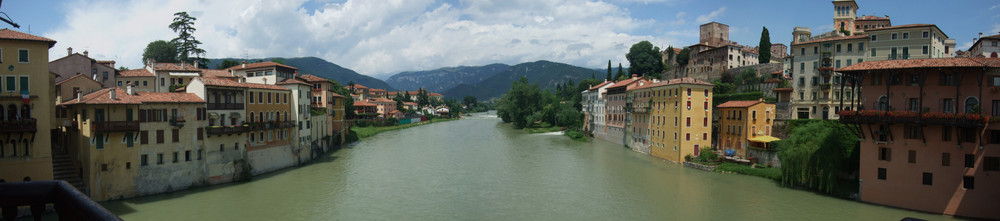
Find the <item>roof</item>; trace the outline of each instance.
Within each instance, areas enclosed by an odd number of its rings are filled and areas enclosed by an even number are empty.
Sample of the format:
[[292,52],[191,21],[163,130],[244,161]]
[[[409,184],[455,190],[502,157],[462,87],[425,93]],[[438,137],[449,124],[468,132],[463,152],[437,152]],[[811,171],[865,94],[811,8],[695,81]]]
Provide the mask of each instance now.
[[386,98],[380,97],[376,97],[378,98],[374,98],[370,99],[370,102],[373,103],[395,103],[395,101]]
[[97,85],[101,85],[101,83],[94,80],[89,77],[84,76],[86,75],[80,74],[78,74],[63,80],[55,84],[56,85],[60,85],[74,79],[81,78],[86,79],[93,82],[99,84]]
[[[976,40],[976,42],[967,50],[970,51],[984,39],[989,39],[1000,40],[1000,34],[997,35],[985,36],[981,38]],[[957,50],[956,53],[958,52]]]
[[329,96],[341,98],[345,98],[344,96],[334,92],[335,93],[330,93],[330,95]]
[[376,105],[368,102],[361,100],[363,101],[357,101],[353,103],[355,107],[356,106],[378,106]]
[[194,79],[198,79],[206,85],[215,86],[229,87],[250,88],[260,89],[283,90],[289,90],[280,86],[263,84],[249,83],[239,82],[232,80],[223,78],[207,77],[198,77]]
[[[905,28],[926,27],[932,27],[939,30],[940,32],[940,28],[939,28],[934,24],[910,24],[906,25],[900,25],[871,29],[866,32],[882,30],[900,29]],[[948,35],[942,31],[941,32],[944,36],[945,39],[948,39]]]
[[821,42],[834,41],[842,40],[859,39],[868,38],[868,34],[856,34],[858,35],[846,36],[842,36],[825,38],[815,39],[807,41],[799,42],[791,44],[794,45],[799,45],[817,43]]
[[722,108],[743,107],[749,107],[755,105],[759,103],[763,103],[763,101],[759,100],[752,100],[748,101],[729,101],[718,105],[715,107]]
[[49,48],[53,47],[57,41],[47,38],[33,35],[25,33],[12,30],[6,28],[4,29],[0,29],[0,39],[9,40],[17,40],[34,41],[45,42],[49,44]]
[[267,67],[275,66],[280,67],[287,68],[295,70],[298,70],[298,68],[270,61],[263,61],[265,62],[250,63],[245,65],[245,67],[242,65],[243,64],[231,67],[233,70],[240,70],[256,68]]
[[427,94],[430,96],[439,97],[443,97],[443,95],[438,93],[430,92],[432,93]]
[[308,82],[329,82],[329,80],[324,78],[313,75],[307,74],[306,74],[298,76],[302,79]]
[[889,18],[887,17],[881,17],[869,15],[865,15],[865,16],[856,17],[856,20],[889,20]]
[[643,79],[645,78],[631,78],[623,80],[616,82],[615,83],[615,84],[607,88],[608,89],[623,87],[627,87],[628,85],[636,82],[638,80]]
[[[353,87],[356,89],[361,89],[368,88],[360,84],[354,84]],[[351,86],[345,86],[345,88],[350,88]]]
[[[83,96],[79,100],[75,99],[62,103],[61,105],[88,104],[133,104],[156,103],[205,103],[205,101],[193,93],[149,92],[135,92],[135,95],[130,95],[126,93],[126,90],[118,88],[105,88]],[[111,89],[115,91],[116,99],[112,100],[109,94]]]
[[206,69],[202,69],[202,76],[206,77],[227,78],[233,78],[238,76],[233,76],[229,70],[224,70]]
[[199,69],[194,65],[182,63],[155,63],[153,64],[153,68],[154,70],[163,71],[199,71]]
[[275,84],[280,85],[295,84],[299,84],[311,86],[311,84],[295,78],[289,78]]
[[599,88],[609,84],[613,84],[615,82],[610,81],[606,81],[591,87],[587,90],[594,90],[599,89]]
[[694,84],[699,85],[714,86],[714,84],[700,80],[690,77],[682,77],[684,78],[679,78],[667,80],[667,84]]
[[142,68],[144,69],[136,69],[119,71],[117,76],[128,77],[152,77],[156,76],[154,75],[146,69]]
[[849,72],[862,71],[879,70],[900,69],[923,68],[959,68],[963,67],[967,68],[982,67],[1000,68],[1000,58],[933,58],[929,59],[916,59],[894,60],[871,61],[867,61],[835,70],[838,72]]
[[377,92],[381,91],[382,92],[386,92],[386,90],[382,89],[378,89],[374,88],[369,90],[371,91],[369,92]]
[[417,106],[418,104],[414,102],[403,102],[404,105],[408,105]]

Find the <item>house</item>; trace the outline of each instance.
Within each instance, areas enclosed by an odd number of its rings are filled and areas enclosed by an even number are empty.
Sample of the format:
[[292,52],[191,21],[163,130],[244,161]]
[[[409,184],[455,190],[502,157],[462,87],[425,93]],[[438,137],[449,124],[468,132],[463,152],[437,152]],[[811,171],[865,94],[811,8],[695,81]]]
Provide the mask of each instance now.
[[133,90],[150,92],[155,90],[156,84],[156,79],[155,75],[146,68],[141,69],[123,70],[116,72],[117,73],[115,77],[116,81],[122,82],[122,86],[118,88],[125,89],[124,85],[133,85]]
[[585,117],[584,124],[584,130],[594,136],[602,139],[606,139],[607,129],[605,122],[606,100],[606,88],[612,86],[615,82],[606,80],[606,81],[591,87],[587,90],[582,92],[582,111]]
[[207,138],[204,142],[205,150],[205,159],[207,166],[207,182],[211,184],[226,183],[239,178],[239,172],[233,168],[243,168],[244,156],[246,152],[245,144],[251,128],[248,122],[247,108],[248,84],[225,79],[212,77],[195,77],[185,88],[186,92],[194,95],[206,101],[207,124],[203,132]]
[[755,145],[759,148],[764,148],[764,144],[757,142],[759,144],[751,144],[757,137],[770,136],[775,116],[775,105],[766,103],[761,100],[751,100],[749,101],[730,101],[716,106],[716,113],[719,117],[718,139],[716,143],[717,149],[721,150],[725,153],[732,153],[733,157],[740,159],[745,159],[749,158],[748,149]]
[[251,127],[247,148],[247,160],[251,166],[253,174],[260,174],[295,165],[292,141],[298,138],[293,138],[297,125],[292,119],[292,115],[290,102],[291,91],[280,86],[264,84],[245,83],[248,89],[248,100],[247,109],[248,123]]
[[628,111],[627,117],[626,142],[627,146],[633,150],[646,154],[650,154],[650,149],[651,135],[649,126],[651,106],[651,98],[654,92],[651,88],[660,81],[654,79],[650,81],[640,81],[632,87],[626,88],[626,100],[627,104],[631,104],[631,111]]
[[710,147],[711,143],[709,136],[713,131],[709,119],[712,115],[712,94],[713,84],[690,77],[686,77],[663,81],[644,86],[648,88],[650,95],[648,103],[649,117],[648,122],[650,142],[650,155],[658,158],[675,162],[683,162],[686,156],[698,157],[702,148]]
[[607,88],[606,103],[605,120],[607,128],[607,134],[605,139],[616,144],[625,145],[626,122],[627,113],[626,102],[626,93],[628,88],[641,82],[646,82],[646,78],[640,78],[632,74],[632,78],[616,82],[611,86]]
[[380,118],[387,118],[389,112],[393,110],[397,110],[396,101],[391,100],[383,97],[374,97],[367,100],[367,102],[377,105],[377,110],[376,112]]
[[362,100],[363,101],[357,101],[353,102],[355,110],[357,119],[374,119],[378,117],[378,109],[376,104],[370,103],[366,101]]
[[313,151],[311,143],[314,139],[321,139],[321,137],[312,137],[311,129],[307,127],[307,123],[311,117],[311,89],[313,85],[297,78],[285,78],[284,80],[275,84],[291,91],[290,92],[289,104],[291,109],[291,117],[290,121],[295,124],[291,134],[296,140],[292,142],[293,153],[296,159],[295,165],[299,165],[312,159],[318,157],[318,153],[326,152],[322,150]]
[[0,172],[0,181],[7,182],[53,180],[53,155],[64,156],[62,145],[54,147],[52,134],[54,123],[52,118],[56,115],[54,106],[57,95],[52,93],[56,75],[49,71],[48,52],[55,44],[54,40],[8,29],[0,29],[0,61],[4,62],[5,69],[0,73],[0,114],[0,121],[3,125],[0,133],[4,139],[0,144]]
[[981,57],[998,58],[998,53],[1000,53],[1000,46],[997,45],[1000,44],[1000,34],[996,35],[984,36],[980,32],[979,35],[978,40],[974,40],[975,42],[968,50],[967,57]]
[[79,74],[60,81],[55,84],[55,89],[57,97],[56,102],[59,103],[74,99],[76,99],[76,95],[81,92],[84,94],[88,94],[101,89],[102,87],[101,83],[83,74]]
[[60,82],[77,75],[82,75],[98,82],[103,86],[110,87],[116,85],[116,74],[118,71],[114,68],[115,61],[100,61],[89,57],[89,52],[85,51],[82,53],[74,53],[71,47],[67,49],[67,55],[61,58],[49,62],[49,67],[50,71],[57,74],[56,82]]

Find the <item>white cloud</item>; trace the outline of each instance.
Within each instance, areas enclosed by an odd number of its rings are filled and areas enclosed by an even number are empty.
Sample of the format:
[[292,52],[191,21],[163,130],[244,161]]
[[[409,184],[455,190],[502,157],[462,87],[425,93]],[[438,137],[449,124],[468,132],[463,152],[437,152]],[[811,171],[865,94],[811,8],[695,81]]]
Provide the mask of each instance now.
[[994,5],[989,8],[989,10],[993,10],[999,8],[1000,8],[1000,4],[996,4],[998,5]]
[[[609,59],[622,62],[630,44],[646,39],[658,45],[675,43],[677,38],[669,36],[639,36],[628,33],[653,25],[654,21],[633,19],[627,10],[614,4],[597,1],[525,0],[497,2],[476,0],[464,0],[454,5],[430,0],[348,1],[340,3],[311,2],[307,0],[273,1],[240,0],[226,1],[177,0],[166,2],[134,0],[123,2],[67,2],[64,25],[42,35],[58,40],[60,48],[71,47],[89,50],[92,57],[99,59],[115,59],[119,64],[133,68],[141,67],[141,54],[147,43],[156,40],[168,40],[177,35],[167,28],[174,12],[187,11],[197,18],[195,37],[204,43],[201,47],[207,51],[207,57],[291,57],[316,56],[368,75],[384,75],[409,70],[431,69],[445,66],[480,65],[498,62],[512,64],[543,59],[590,67],[603,67]],[[314,9],[302,7],[306,3],[320,6]],[[724,11],[724,7],[712,13],[712,18]],[[53,53],[56,60],[61,54]]]
[[723,13],[725,12],[726,8],[727,7],[723,6],[716,10],[704,15],[700,15],[696,18],[696,22],[701,23],[705,23],[713,21],[715,19]]

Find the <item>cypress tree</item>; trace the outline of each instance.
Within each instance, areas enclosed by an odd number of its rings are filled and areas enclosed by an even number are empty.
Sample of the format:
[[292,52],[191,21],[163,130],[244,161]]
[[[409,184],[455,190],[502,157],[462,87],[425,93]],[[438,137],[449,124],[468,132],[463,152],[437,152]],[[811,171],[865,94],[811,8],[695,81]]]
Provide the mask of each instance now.
[[614,79],[612,79],[612,69],[611,60],[609,60],[608,65],[607,71],[607,75],[606,80],[610,81],[614,81]]
[[766,27],[763,27],[759,44],[758,51],[759,57],[758,55],[759,64],[764,64],[770,62],[771,54],[771,44],[769,38],[769,32]]

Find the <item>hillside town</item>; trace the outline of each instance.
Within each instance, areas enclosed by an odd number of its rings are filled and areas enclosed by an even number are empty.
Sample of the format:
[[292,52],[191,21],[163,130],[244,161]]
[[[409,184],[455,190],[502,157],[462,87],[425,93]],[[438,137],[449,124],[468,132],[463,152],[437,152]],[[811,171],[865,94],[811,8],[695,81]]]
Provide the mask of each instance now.
[[[782,44],[771,45],[771,63],[758,64],[757,48],[728,41],[729,26],[716,22],[701,24],[700,43],[684,47],[690,51],[689,65],[671,71],[662,79],[633,75],[629,79],[599,83],[582,92],[585,132],[596,138],[621,145],[656,158],[689,165],[691,160],[707,151],[716,152],[724,161],[781,167],[776,150],[768,148],[771,143],[781,140],[777,130],[794,119],[839,119],[842,124],[851,125],[860,143],[859,187],[856,198],[865,202],[928,212],[969,217],[1000,218],[1000,214],[990,202],[1000,191],[992,187],[1000,184],[1000,152],[994,144],[1000,144],[1000,127],[990,125],[1000,120],[1000,102],[996,96],[1000,83],[999,35],[980,36],[967,51],[957,51],[955,41],[933,24],[915,24],[893,25],[888,16],[857,15],[859,7],[854,0],[833,0],[835,30],[814,35],[806,27],[795,27],[790,49]],[[751,69],[755,76],[772,79],[753,84],[764,85],[766,96],[750,100],[713,101],[713,82],[728,73],[741,73]],[[663,62],[677,67],[677,49],[663,51]],[[779,87],[780,80],[790,83]],[[984,104],[993,99],[992,107]]]
[[[553,124],[547,126],[625,147],[624,152],[710,172],[726,164],[787,173],[770,177],[781,184],[891,208],[979,219],[1000,219],[1000,212],[993,203],[1000,193],[1000,90],[1000,34],[979,34],[970,48],[961,48],[935,24],[893,24],[888,16],[861,15],[856,0],[833,0],[833,31],[813,34],[809,27],[794,27],[790,42],[753,46],[729,40],[730,26],[716,20],[699,25],[699,43],[657,51],[663,73],[629,73],[614,79],[608,62],[608,79],[570,93],[580,99],[570,102],[555,97],[553,103],[576,106],[579,129]],[[0,196],[12,196],[10,202],[1,202],[3,221],[30,215],[39,220],[43,211],[55,211],[59,216],[116,219],[97,203],[171,193],[196,187],[240,182],[288,168],[306,165],[358,139],[352,128],[416,124],[436,118],[462,118],[464,109],[448,105],[443,94],[426,90],[394,91],[390,88],[374,88],[352,82],[342,82],[304,72],[279,60],[243,60],[229,67],[211,69],[197,62],[159,62],[155,59],[145,59],[141,68],[128,69],[66,46],[64,57],[50,54],[58,40],[4,28],[0,32],[0,63],[8,67],[0,73],[0,178]],[[804,139],[816,146],[842,145],[835,150],[848,150],[845,162],[812,161],[812,165],[802,166],[782,153]],[[57,200],[11,193],[39,189],[32,181],[63,181],[52,185],[70,185]],[[848,141],[805,137],[805,125],[816,122],[847,133]],[[543,95],[513,105],[540,105]],[[819,166],[841,167],[851,169],[809,170]],[[571,80],[557,91],[568,91],[575,86]],[[546,123],[538,115],[526,125]],[[818,155],[836,155],[842,152],[813,151]],[[489,149],[463,143],[475,152]],[[398,182],[410,184],[415,178],[399,178]],[[487,140],[490,133],[470,139]],[[388,165],[383,171],[406,166]],[[490,170],[475,179],[484,180]],[[518,158],[525,153],[501,157]],[[491,187],[504,185],[475,183]],[[522,75],[521,84],[530,85]]]

